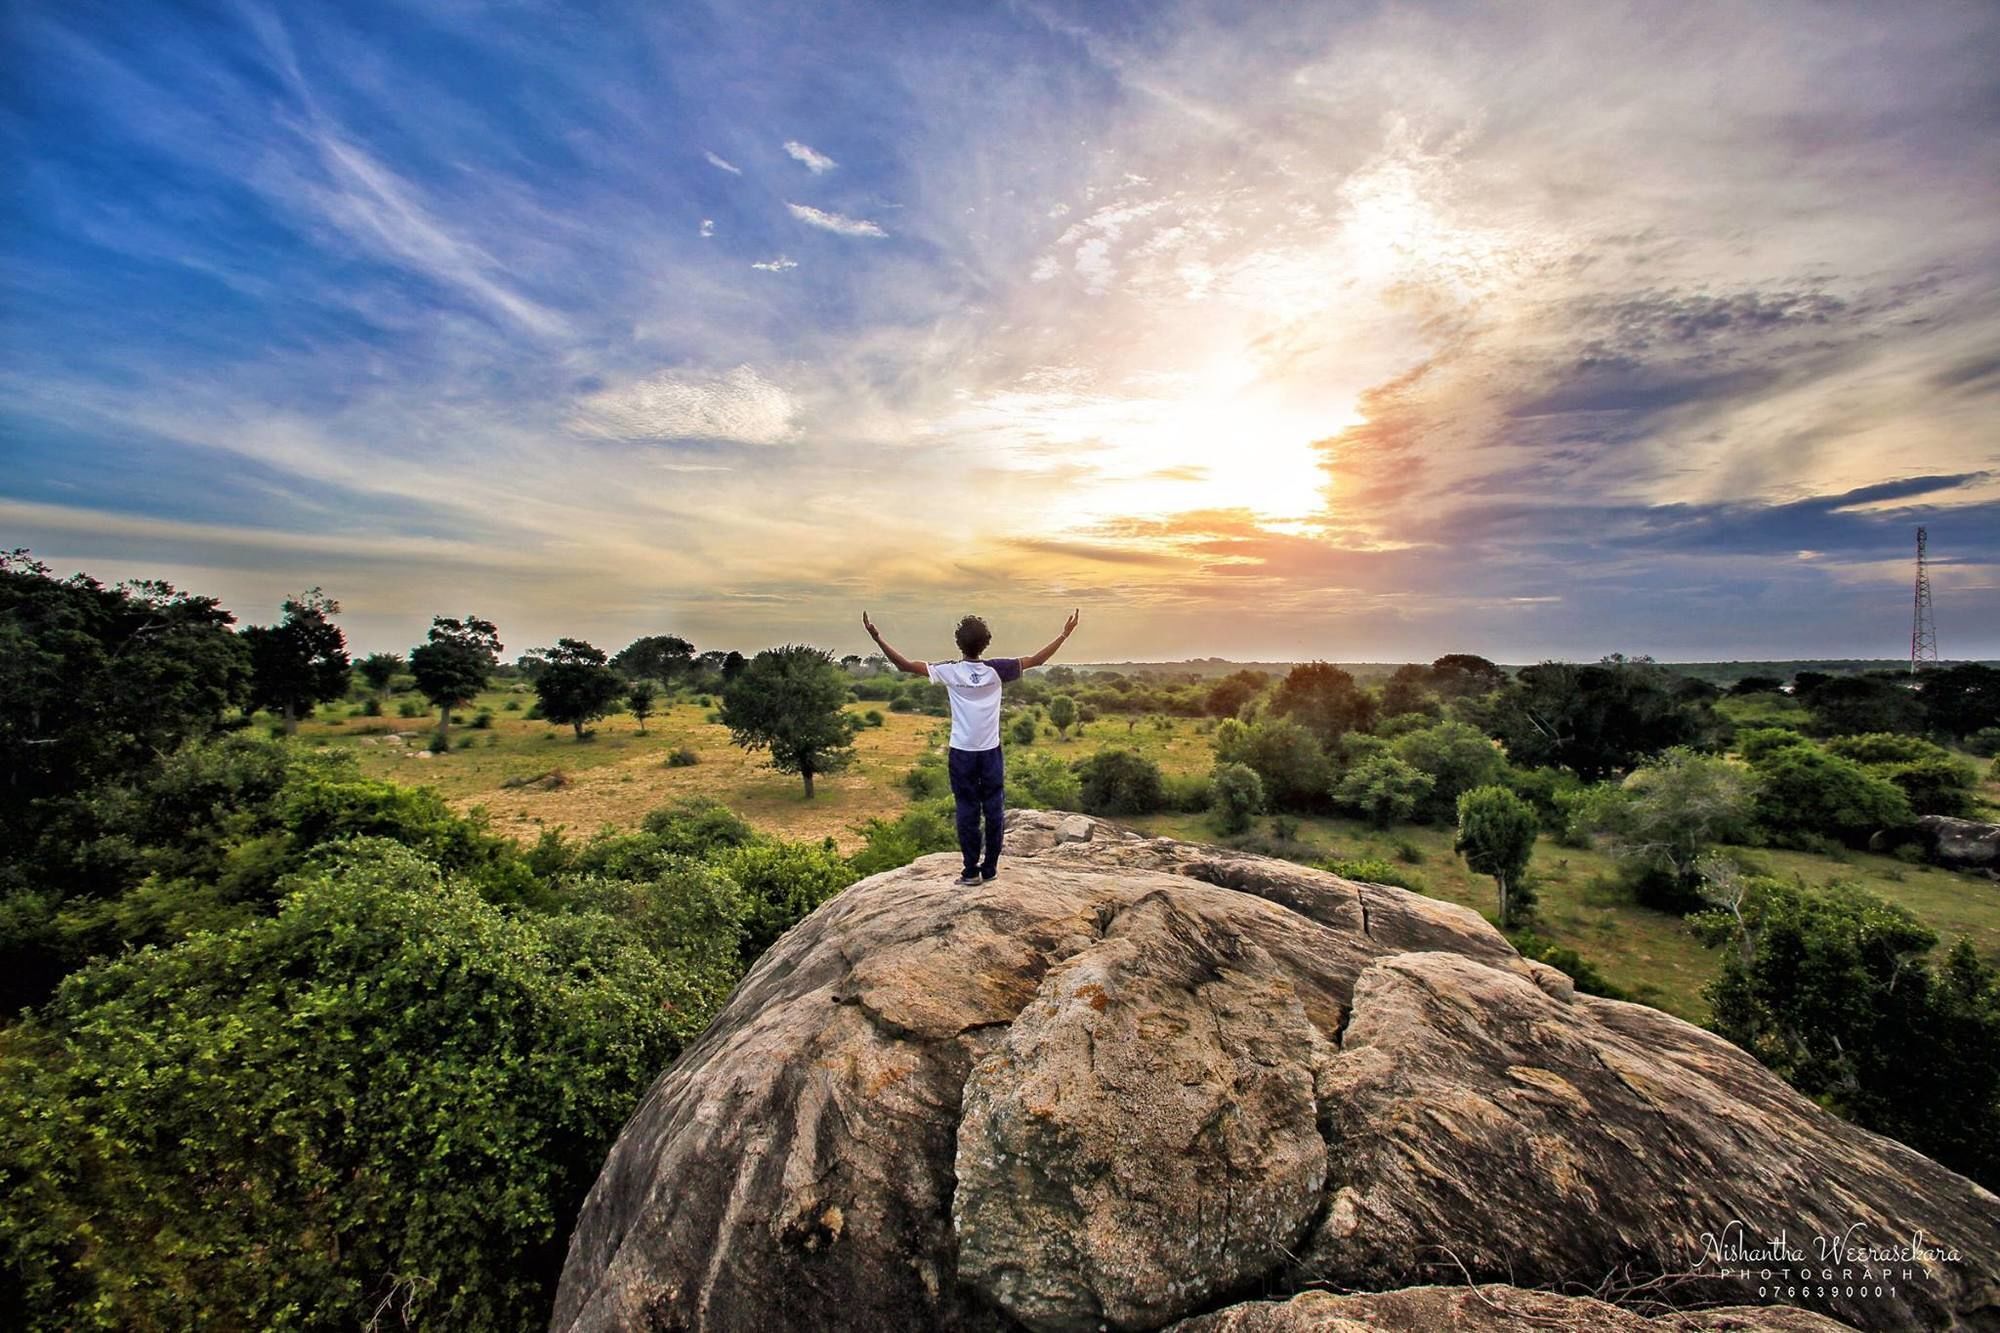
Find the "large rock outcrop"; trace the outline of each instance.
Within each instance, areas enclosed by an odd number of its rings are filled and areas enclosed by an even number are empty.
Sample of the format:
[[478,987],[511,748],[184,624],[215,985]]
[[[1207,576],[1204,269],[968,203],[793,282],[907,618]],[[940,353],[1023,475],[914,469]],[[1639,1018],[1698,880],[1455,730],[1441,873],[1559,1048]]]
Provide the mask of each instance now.
[[1002,877],[978,889],[953,886],[954,856],[931,857],[853,886],[783,938],[754,968],[710,1029],[653,1088],[614,1147],[573,1233],[553,1330],[1068,1330],[1173,1328],[1192,1333],[1392,1328],[1815,1329],[2000,1328],[2000,1199],[1916,1153],[1827,1115],[1730,1044],[1650,1008],[1578,995],[1561,973],[1521,958],[1477,913],[1411,893],[1188,843],[1138,837],[1086,817],[1016,811]]

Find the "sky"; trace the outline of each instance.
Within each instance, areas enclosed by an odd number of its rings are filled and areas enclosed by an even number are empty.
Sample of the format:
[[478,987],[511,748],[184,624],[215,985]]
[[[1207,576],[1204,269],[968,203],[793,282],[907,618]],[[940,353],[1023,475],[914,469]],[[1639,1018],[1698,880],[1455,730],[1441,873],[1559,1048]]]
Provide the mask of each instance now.
[[1949,3],[1574,4],[480,3],[293,5],[6,0],[0,7],[0,544],[100,578],[165,577],[264,623],[288,593],[324,586],[358,651],[407,649],[438,613],[495,619],[511,656],[574,635],[613,649],[646,632],[746,650],[792,641],[863,652],[862,609],[907,653],[945,655],[959,615],[984,613],[1001,652],[1038,648],[1080,606],[1075,659],[1423,660],[1460,650],[1512,662],[1646,652],[1665,660],[1908,655],[1915,527],[1928,527],[1940,649],[1947,659],[2000,656],[2000,7]]

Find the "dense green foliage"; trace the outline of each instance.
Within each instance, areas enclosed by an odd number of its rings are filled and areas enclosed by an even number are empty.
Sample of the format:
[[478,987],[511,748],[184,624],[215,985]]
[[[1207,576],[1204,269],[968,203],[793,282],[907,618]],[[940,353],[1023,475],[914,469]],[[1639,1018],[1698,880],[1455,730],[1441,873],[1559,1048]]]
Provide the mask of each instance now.
[[281,713],[287,733],[295,732],[298,718],[322,703],[340,699],[346,692],[351,672],[344,634],[330,618],[339,612],[339,604],[316,587],[282,603],[283,619],[274,626],[248,626],[240,633],[246,642],[251,670],[249,706]]
[[684,638],[672,635],[652,635],[639,638],[618,652],[610,661],[611,668],[621,676],[634,680],[648,679],[673,685],[696,668],[695,647]]
[[1936,966],[1928,958],[1938,938],[1901,908],[1851,888],[1814,893],[1766,879],[1755,883],[1735,914],[1715,912],[1697,920],[1724,949],[1723,971],[1709,989],[1717,1031],[1749,1050],[1796,1087],[1857,1122],[1900,1139],[1990,1187],[2000,1181],[2000,980],[1963,939]]
[[1352,674],[1321,661],[1295,667],[1280,684],[1271,702],[1272,712],[1292,718],[1304,727],[1323,745],[1332,744],[1350,730],[1366,730],[1373,720],[1375,708],[1372,698],[1357,687]]
[[462,619],[435,616],[425,643],[411,650],[408,662],[418,688],[440,712],[439,736],[448,736],[451,710],[465,706],[485,687],[504,647],[499,641],[497,627],[491,622],[469,615]]
[[1758,822],[1776,838],[1793,842],[1814,837],[1860,845],[1876,832],[1908,824],[1913,814],[1905,793],[1887,778],[1854,761],[1827,752],[1809,742],[1763,747],[1748,758],[1758,782],[1755,811]]
[[1262,811],[1265,801],[1262,781],[1253,769],[1242,763],[1217,764],[1210,777],[1212,804],[1218,829],[1226,835],[1239,834],[1248,830],[1255,815]]
[[1383,752],[1368,756],[1354,765],[1335,783],[1332,794],[1336,805],[1352,810],[1371,820],[1380,829],[1398,821],[1408,819],[1434,786],[1432,777],[1391,754]]
[[572,1214],[634,1099],[673,1052],[666,966],[605,915],[509,918],[410,850],[376,840],[350,843],[289,878],[276,916],[95,966],[72,977],[43,1015],[9,1036],[0,1099],[0,1186],[11,1196],[0,1244],[34,1327],[357,1327],[382,1306],[413,1322],[469,1328],[538,1328]]
[[859,724],[841,708],[848,698],[846,675],[826,652],[797,644],[759,652],[725,687],[721,720],[731,731],[735,743],[748,749],[768,751],[773,769],[802,776],[806,797],[812,797],[815,776],[841,771],[853,761],[852,738]]
[[1690,911],[1701,905],[1702,861],[1720,843],[1742,841],[1748,834],[1756,785],[1746,769],[1731,761],[1675,746],[1649,765],[1634,770],[1618,788],[1605,790],[1603,798],[1592,803],[1585,818],[1593,830],[1610,835],[1615,852],[1633,876],[1642,904],[1675,911]]
[[626,691],[624,682],[607,664],[606,653],[585,641],[562,637],[554,647],[536,653],[546,663],[535,679],[534,686],[542,716],[554,724],[572,726],[578,741],[585,739],[587,724],[608,714]]
[[1078,768],[1080,783],[1080,805],[1090,814],[1115,815],[1149,813],[1166,807],[1166,792],[1158,764],[1132,751],[1116,748],[1103,750],[1081,762]]
[[1498,918],[1503,929],[1510,929],[1533,909],[1534,895],[1524,876],[1534,848],[1537,826],[1532,807],[1504,787],[1486,786],[1465,793],[1459,798],[1457,835],[1454,846],[1474,873],[1493,876],[1498,890]]
[[1590,782],[1631,767],[1637,760],[1676,745],[1699,744],[1718,727],[1707,701],[1676,692],[1674,676],[1648,661],[1613,658],[1598,664],[1545,663],[1522,669],[1495,699],[1492,726],[1516,764],[1565,766]]

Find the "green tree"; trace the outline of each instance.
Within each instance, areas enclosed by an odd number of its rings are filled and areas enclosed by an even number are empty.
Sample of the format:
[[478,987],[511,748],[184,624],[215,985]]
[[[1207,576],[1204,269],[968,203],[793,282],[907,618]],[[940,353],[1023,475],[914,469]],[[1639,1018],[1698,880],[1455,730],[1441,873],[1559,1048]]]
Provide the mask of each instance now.
[[1429,675],[1430,686],[1448,699],[1477,697],[1490,694],[1502,688],[1507,682],[1505,671],[1489,660],[1474,654],[1445,654],[1432,663]]
[[1054,754],[1040,752],[1008,757],[1005,767],[1006,801],[1009,808],[1024,809],[1075,810],[1081,798],[1081,784],[1073,768]]
[[533,682],[543,717],[556,725],[571,725],[579,743],[586,738],[585,725],[608,714],[623,692],[623,682],[607,665],[606,653],[585,641],[562,637],[554,647],[537,651],[547,665]]
[[668,968],[609,916],[509,916],[447,879],[409,850],[377,840],[340,848],[294,879],[277,917],[101,964],[71,978],[42,1016],[15,1029],[0,1056],[0,1183],[11,1203],[0,1217],[0,1254],[21,1285],[21,1327],[39,1329],[209,1327],[361,1328],[388,1310],[415,1326],[539,1329],[559,1271],[566,1229],[634,1102],[675,1052]]
[[1458,827],[1455,849],[1473,872],[1494,877],[1498,891],[1499,921],[1503,930],[1514,929],[1518,919],[1532,909],[1534,897],[1524,878],[1533,850],[1538,825],[1531,807],[1504,787],[1488,786],[1463,793],[1458,802]]
[[1859,846],[1875,832],[1905,825],[1913,819],[1908,799],[1894,783],[1853,761],[1830,754],[1808,742],[1764,750],[1750,761],[1759,783],[1754,808],[1758,823],[1782,838],[1796,841],[1803,835],[1835,839]]
[[611,668],[629,679],[654,679],[672,685],[674,681],[691,670],[696,660],[695,648],[687,640],[671,635],[654,635],[639,638],[620,651],[610,662]]
[[1863,735],[1836,737],[1825,743],[1826,752],[1864,764],[1869,771],[1894,783],[1903,792],[1914,813],[1969,818],[1976,813],[1977,772],[1974,767],[1941,746],[1919,737],[1889,733],[1871,733]]
[[1246,669],[1232,673],[1218,681],[1210,688],[1203,701],[1204,712],[1219,718],[1233,718],[1264,689],[1270,678],[1266,673]]
[[1289,719],[1266,717],[1248,727],[1232,756],[1257,772],[1263,783],[1268,801],[1278,809],[1306,809],[1324,800],[1328,789],[1330,769],[1325,751],[1310,731]]
[[1918,732],[1924,729],[1925,710],[1917,694],[1910,689],[1907,676],[1856,675],[1835,677],[1800,693],[1812,715],[1815,730],[1820,736],[1876,732]]
[[1022,746],[1032,746],[1037,735],[1037,721],[1031,713],[1021,712],[1015,716],[1009,728],[1010,739],[1016,744]]
[[658,688],[649,680],[640,680],[632,683],[625,695],[625,705],[637,721],[640,735],[646,734],[646,721],[653,714]]
[[1416,803],[1415,816],[1428,822],[1446,822],[1455,817],[1458,796],[1471,789],[1502,782],[1506,771],[1506,762],[1491,740],[1477,729],[1461,721],[1444,721],[1403,734],[1390,743],[1391,754],[1432,779],[1428,792]]
[[724,687],[722,717],[736,744],[748,750],[768,750],[772,768],[801,775],[806,798],[813,798],[815,776],[840,771],[853,761],[852,739],[858,723],[841,709],[847,698],[847,680],[829,654],[800,644],[761,651]]
[[1695,919],[1699,930],[1711,943],[1733,943],[1708,991],[1716,1031],[1747,1050],[1801,1091],[1870,1129],[1893,1136],[1991,1188],[2000,1181],[2000,981],[1967,940],[1961,938],[1938,967],[1930,959],[1937,937],[1904,909],[1845,884],[1814,891],[1767,879],[1749,881],[1734,911],[1717,911]]
[[1350,673],[1322,661],[1295,666],[1280,684],[1270,704],[1272,712],[1292,718],[1308,729],[1323,746],[1330,746],[1349,730],[1366,730],[1373,720],[1373,702],[1357,687]]
[[1398,667],[1381,688],[1379,714],[1385,718],[1417,714],[1437,715],[1441,708],[1428,687],[1432,678],[1431,669],[1420,665],[1406,664]]
[[1395,821],[1408,818],[1433,785],[1433,778],[1391,754],[1379,753],[1363,758],[1335,783],[1332,794],[1336,804],[1359,812],[1380,828],[1386,828]]
[[408,658],[418,689],[440,710],[439,735],[447,744],[451,711],[469,704],[485,687],[503,649],[494,623],[469,615],[463,619],[435,617],[425,643],[413,649]]
[[1599,781],[1671,746],[1697,744],[1717,731],[1717,722],[1707,702],[1675,693],[1675,676],[1647,660],[1613,656],[1590,666],[1550,661],[1525,668],[1498,694],[1493,707],[1493,726],[1513,762],[1526,766],[1556,765],[1569,768],[1587,782]]
[[1057,695],[1048,702],[1050,721],[1056,726],[1059,735],[1067,740],[1067,730],[1077,721],[1077,707],[1074,699],[1068,695]]
[[1255,770],[1241,763],[1221,763],[1216,766],[1211,775],[1212,807],[1216,815],[1218,828],[1223,834],[1241,834],[1249,829],[1255,816],[1262,811],[1265,803],[1263,785]]
[[331,619],[341,608],[317,587],[282,602],[283,619],[275,626],[247,626],[241,633],[248,646],[251,671],[250,706],[280,713],[286,735],[296,734],[300,713],[308,713],[319,704],[343,697],[348,687],[351,667],[343,633]]
[[1666,910],[1685,911],[1700,906],[1704,862],[1718,843],[1741,841],[1750,830],[1756,785],[1749,770],[1730,761],[1677,747],[1629,774],[1613,798],[1592,803],[1587,818],[1594,830],[1610,835],[1615,855],[1641,876],[1659,880],[1657,886],[1642,878],[1642,900]]
[[395,675],[404,668],[404,660],[401,654],[377,652],[360,659],[355,666],[372,692],[379,698],[387,699]]
[[2000,669],[1980,663],[1959,663],[1950,666],[1922,672],[1917,678],[1917,693],[1929,726],[1933,731],[1960,740],[1986,728],[2000,728]]
[[248,684],[248,648],[230,628],[235,619],[211,598],[194,596],[155,580],[107,586],[80,574],[58,581],[46,566],[18,550],[0,555],[0,771],[10,816],[0,820],[0,851],[21,852],[64,800],[103,780],[131,777],[186,740],[216,731],[226,710],[244,701]]
[[746,965],[772,946],[788,930],[860,877],[831,845],[774,841],[746,844],[721,855],[714,863],[748,894],[749,910],[740,951]]
[[1115,748],[1100,751],[1075,765],[1081,782],[1080,803],[1085,812],[1100,815],[1145,814],[1163,809],[1167,802],[1164,780],[1157,764],[1133,751]]

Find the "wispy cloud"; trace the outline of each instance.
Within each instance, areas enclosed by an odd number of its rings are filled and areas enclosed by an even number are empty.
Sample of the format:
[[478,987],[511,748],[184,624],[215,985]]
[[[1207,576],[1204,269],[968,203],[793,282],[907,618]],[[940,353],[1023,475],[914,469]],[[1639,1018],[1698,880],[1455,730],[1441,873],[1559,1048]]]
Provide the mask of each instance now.
[[820,175],[837,167],[838,163],[828,156],[797,140],[788,140],[783,144],[784,151],[795,160],[805,166],[813,175]]
[[735,175],[742,175],[742,169],[711,151],[704,151],[704,158],[711,165],[725,172]]
[[788,202],[786,206],[793,216],[811,226],[845,236],[880,238],[889,235],[880,225],[870,220],[853,218],[837,213],[824,211],[807,205]]
[[781,272],[795,269],[799,266],[797,262],[784,255],[779,255],[773,258],[765,260],[753,261],[750,266],[754,270],[769,272]]
[[714,219],[701,219],[698,230],[698,235],[705,238],[715,236],[715,224]]
[[777,444],[794,437],[796,406],[790,395],[746,364],[722,374],[691,372],[663,372],[617,389],[600,390],[579,400],[570,427],[580,433],[627,440],[714,440],[763,445]]

